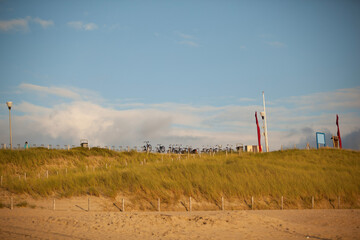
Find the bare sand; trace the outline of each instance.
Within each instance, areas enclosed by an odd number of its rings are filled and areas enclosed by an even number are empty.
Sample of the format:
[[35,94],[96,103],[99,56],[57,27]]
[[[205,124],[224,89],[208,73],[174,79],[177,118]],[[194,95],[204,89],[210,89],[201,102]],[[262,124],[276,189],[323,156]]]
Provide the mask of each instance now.
[[12,210],[5,208],[0,210],[0,239],[125,239],[250,239],[360,239],[360,210],[347,210],[343,209],[337,210],[325,210],[321,209],[307,210],[261,210],[178,212],[116,212],[100,211],[72,210],[58,210],[22,208],[16,208]]

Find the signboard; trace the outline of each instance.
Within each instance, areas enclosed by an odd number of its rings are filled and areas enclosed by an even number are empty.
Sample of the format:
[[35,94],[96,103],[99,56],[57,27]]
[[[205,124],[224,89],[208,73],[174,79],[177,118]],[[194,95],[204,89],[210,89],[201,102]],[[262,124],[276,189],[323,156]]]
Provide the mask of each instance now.
[[322,144],[325,146],[326,146],[325,135],[325,133],[317,132],[316,133],[316,139],[317,149],[319,149],[321,143]]

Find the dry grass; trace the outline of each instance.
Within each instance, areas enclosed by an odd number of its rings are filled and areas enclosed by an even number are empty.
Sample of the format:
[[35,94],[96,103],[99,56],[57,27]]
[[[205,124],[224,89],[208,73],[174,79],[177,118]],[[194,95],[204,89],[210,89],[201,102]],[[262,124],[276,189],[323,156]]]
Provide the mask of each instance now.
[[[170,204],[185,196],[191,196],[211,202],[216,202],[223,196],[228,199],[235,198],[248,198],[249,196],[275,198],[286,195],[289,202],[294,202],[314,196],[318,199],[335,199],[339,196],[346,196],[346,201],[353,207],[359,207],[360,185],[360,152],[332,149],[310,150],[290,150],[259,154],[243,153],[239,156],[235,153],[227,156],[221,153],[214,156],[206,155],[183,155],[155,154],[116,152],[108,150],[95,148],[91,150],[79,148],[69,150],[50,150],[38,148],[25,151],[16,151],[4,150],[0,151],[0,173],[3,177],[3,188],[7,191],[14,193],[25,193],[36,197],[50,196],[65,197],[85,195],[105,196],[113,198],[120,193],[132,196],[136,199],[154,199],[161,198],[163,202]],[[50,177],[45,178],[47,169]]]

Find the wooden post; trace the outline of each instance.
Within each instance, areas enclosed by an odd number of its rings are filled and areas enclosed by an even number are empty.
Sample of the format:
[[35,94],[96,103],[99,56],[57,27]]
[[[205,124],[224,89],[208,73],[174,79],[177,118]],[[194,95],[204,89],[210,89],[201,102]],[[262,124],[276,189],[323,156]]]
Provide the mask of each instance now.
[[281,145],[281,151],[283,151],[283,145]]
[[10,209],[13,210],[13,197],[11,197],[10,204]]
[[283,195],[281,198],[281,210],[283,210]]
[[90,210],[90,197],[88,197],[88,213]]
[[340,196],[338,196],[338,209],[340,209]]
[[160,198],[158,198],[158,210],[160,213]]
[[123,197],[122,202],[122,211],[125,212],[125,202]]
[[55,212],[55,197],[53,200],[53,209]]
[[251,208],[253,211],[254,200],[253,195],[251,198]]
[[222,195],[222,201],[221,199],[222,203],[222,211],[224,211],[224,197]]
[[314,197],[312,195],[312,209],[314,209]]
[[191,206],[191,197],[189,197],[189,209],[190,213],[192,209]]
[[48,169],[46,172],[46,176],[48,179]]

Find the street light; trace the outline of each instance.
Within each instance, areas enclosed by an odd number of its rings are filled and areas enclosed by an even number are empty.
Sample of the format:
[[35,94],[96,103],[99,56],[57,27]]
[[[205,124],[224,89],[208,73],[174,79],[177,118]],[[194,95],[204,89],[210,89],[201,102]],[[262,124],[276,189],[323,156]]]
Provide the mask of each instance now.
[[10,101],[11,102],[6,102],[7,105],[9,110],[9,121],[10,137],[10,148],[12,151],[12,138],[11,123],[11,112],[12,102]]

